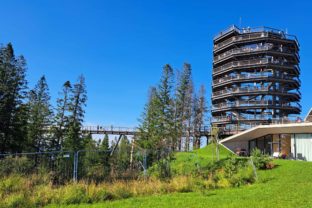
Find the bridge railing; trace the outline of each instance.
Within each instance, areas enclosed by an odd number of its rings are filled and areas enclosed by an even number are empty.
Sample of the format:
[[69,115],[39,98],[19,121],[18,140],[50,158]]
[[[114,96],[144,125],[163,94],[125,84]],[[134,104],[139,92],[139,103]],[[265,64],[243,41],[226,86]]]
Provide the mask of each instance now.
[[96,132],[138,132],[138,128],[134,127],[123,127],[107,126],[84,126],[80,129],[83,131]]
[[[127,127],[107,126],[102,126],[98,125],[100,126],[83,126],[81,129],[82,132],[87,133],[92,133],[96,134],[97,133],[101,134],[105,133],[114,134],[122,134],[120,133],[130,134],[135,135],[133,134],[139,133],[139,128],[135,127]],[[188,133],[192,134],[197,133],[205,134],[210,131],[210,125],[203,125],[201,126],[196,128],[192,127],[185,128],[181,131],[184,133]]]

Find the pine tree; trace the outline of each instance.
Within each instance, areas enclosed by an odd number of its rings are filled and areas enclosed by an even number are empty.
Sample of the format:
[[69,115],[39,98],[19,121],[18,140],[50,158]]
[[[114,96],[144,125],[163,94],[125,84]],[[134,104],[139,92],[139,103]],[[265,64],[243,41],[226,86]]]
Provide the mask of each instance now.
[[103,167],[104,177],[105,177],[109,176],[110,172],[110,154],[109,140],[109,136],[106,134],[100,146],[100,150],[102,169]]
[[120,141],[120,143],[118,147],[117,156],[117,162],[118,172],[121,173],[125,172],[129,167],[130,163],[130,154],[131,148],[130,143],[127,137],[128,136],[123,136]]
[[160,141],[159,145],[168,150],[170,149],[173,150],[176,142],[176,137],[177,135],[175,125],[174,103],[173,96],[173,87],[174,83],[173,74],[173,70],[169,64],[166,64],[163,68],[162,76],[161,77],[160,82],[157,89],[157,97],[156,101],[158,106],[156,113],[158,113],[158,120],[159,124],[157,129],[157,133],[160,137]]
[[6,47],[0,47],[0,153],[11,152],[18,152],[22,151],[26,144],[27,139],[26,135],[27,113],[27,108],[25,104],[26,93],[27,87],[27,82],[25,78],[26,66],[26,62],[23,56],[15,57],[13,47],[10,42]]
[[53,131],[54,133],[53,138],[54,136],[53,145],[53,149],[55,150],[59,150],[63,147],[64,137],[68,129],[67,130],[68,124],[68,120],[69,102],[71,90],[72,89],[70,81],[66,81],[63,85],[63,88],[61,93],[60,94],[61,97],[57,99],[57,110],[55,118]]
[[81,160],[79,165],[81,166],[81,171],[80,175],[85,176],[85,178],[89,180],[90,181],[96,181],[94,182],[100,181],[103,177],[103,169],[101,161],[101,155],[98,151],[99,149],[95,140],[93,139],[91,134],[89,134],[85,136],[82,136],[83,140],[83,146],[85,151],[81,152],[80,156]]
[[194,145],[195,148],[200,148],[200,135],[199,133],[200,129],[204,123],[205,114],[207,113],[206,99],[205,96],[205,89],[204,85],[201,85],[198,95],[196,95],[195,94],[193,104],[194,102],[193,115],[193,124],[195,132],[195,136]]
[[183,66],[183,70],[178,79],[177,87],[176,92],[176,105],[175,103],[176,110],[175,108],[176,114],[176,126],[178,134],[179,139],[178,140],[178,149],[181,150],[182,144],[182,139],[183,133],[186,133],[185,143],[185,147],[188,151],[190,136],[190,132],[192,112],[192,104],[193,90],[193,86],[191,72],[191,65],[187,63],[186,62]]
[[140,123],[139,130],[139,134],[136,139],[136,142],[141,148],[146,149],[151,149],[155,147],[159,141],[159,135],[157,134],[158,130],[159,123],[158,120],[158,113],[159,115],[158,105],[159,101],[157,96],[157,92],[155,87],[152,87],[149,92],[149,98],[147,103],[145,106],[144,111],[139,121]]
[[47,149],[48,145],[50,145],[48,130],[52,123],[52,112],[50,102],[50,96],[48,90],[48,86],[44,75],[39,80],[34,89],[29,92],[29,98],[28,105],[29,109],[28,120],[28,139],[30,151],[43,151]]
[[66,133],[65,139],[64,144],[65,142],[65,148],[68,150],[76,151],[82,148],[83,148],[83,140],[81,136],[80,130],[82,125],[83,120],[85,111],[84,112],[84,108],[86,105],[87,97],[86,93],[85,80],[83,76],[81,75],[78,79],[78,83],[76,83],[72,89],[72,95],[70,99],[69,108],[69,112],[70,114],[68,120],[68,130]]
[[110,150],[109,143],[109,137],[106,133],[104,137],[104,138],[101,144],[100,149],[102,151],[108,152]]

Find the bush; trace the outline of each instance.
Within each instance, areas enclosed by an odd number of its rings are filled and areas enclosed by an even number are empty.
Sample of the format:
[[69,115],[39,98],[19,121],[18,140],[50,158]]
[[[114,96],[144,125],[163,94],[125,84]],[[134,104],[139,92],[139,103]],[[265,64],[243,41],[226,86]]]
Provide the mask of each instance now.
[[254,164],[256,168],[261,169],[271,169],[275,166],[273,162],[273,159],[271,158],[267,155],[262,154],[260,150],[256,148],[251,152],[251,154],[253,161]]
[[80,184],[71,184],[64,186],[61,190],[62,194],[61,203],[64,204],[78,204],[83,203],[88,201],[87,197],[86,196],[86,191],[84,187]]
[[101,202],[105,201],[112,200],[115,198],[113,194],[106,190],[106,189],[103,188],[99,190],[96,194],[94,198],[96,202]]
[[238,187],[242,185],[254,183],[256,179],[255,177],[253,168],[250,166],[244,169],[241,169],[235,174],[230,178],[230,182],[233,187]]
[[170,179],[173,175],[171,168],[171,162],[170,158],[165,158],[160,160],[151,167],[148,169],[148,173],[150,176],[158,178],[164,180]]
[[170,182],[170,186],[172,187],[173,192],[178,192],[185,193],[194,191],[195,187],[195,184],[193,178],[189,176],[176,176],[178,177],[174,177]]
[[16,192],[17,192],[22,189],[22,184],[23,186],[24,181],[20,176],[16,175],[13,176],[4,178],[0,181],[0,196],[2,197],[9,194]]
[[112,183],[111,190],[112,194],[118,199],[124,199],[129,198],[134,195],[133,194],[130,190],[130,188],[128,184],[124,182],[117,182],[113,184]]
[[13,194],[5,198],[4,203],[1,205],[0,206],[7,208],[27,208],[34,207],[34,206],[29,199],[24,194],[20,193],[18,194]]
[[58,189],[54,189],[49,185],[41,185],[35,188],[32,198],[32,200],[36,207],[42,207],[51,203],[60,203],[60,194],[58,194]]
[[206,172],[208,176],[208,180],[204,185],[208,188],[214,189],[215,188],[238,187],[242,185],[252,183],[256,180],[256,176],[253,169],[252,165],[250,163],[249,158],[238,158],[234,156],[231,156],[227,158],[219,161],[211,165]]
[[25,157],[11,157],[11,156],[0,160],[0,177],[8,176],[9,175],[13,173],[16,174],[25,175],[31,173],[33,173],[32,172],[34,165],[32,161]]

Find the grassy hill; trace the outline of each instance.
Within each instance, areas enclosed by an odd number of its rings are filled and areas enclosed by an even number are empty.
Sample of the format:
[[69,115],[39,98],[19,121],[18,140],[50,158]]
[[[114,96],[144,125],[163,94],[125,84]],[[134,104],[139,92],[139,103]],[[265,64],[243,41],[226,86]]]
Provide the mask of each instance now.
[[[187,174],[193,172],[195,168],[196,170],[197,164],[202,167],[215,160],[216,160],[216,149],[214,145],[209,145],[205,147],[191,152],[179,152],[175,154],[175,159],[172,163],[172,168],[175,172],[183,174]],[[231,154],[229,151],[222,146],[219,146],[219,158],[221,159],[225,158]]]
[[[252,185],[244,186],[237,188],[232,188],[213,190],[208,190],[203,192],[183,193],[179,193],[164,195],[157,195],[145,197],[140,197],[90,205],[79,205],[65,206],[74,208],[79,207],[101,208],[104,207],[160,207],[207,207],[276,207],[312,207],[312,163],[300,161],[274,160],[277,167],[272,170],[266,170],[258,171],[259,181]],[[176,158],[173,165],[175,169],[187,171],[191,170],[194,166],[192,164],[199,162],[206,162],[215,158],[214,149],[211,145],[202,149],[189,153],[177,153]],[[226,157],[229,153],[226,149],[220,148],[220,157]]]
[[238,188],[232,188],[215,190],[197,193],[180,193],[165,195],[158,195],[147,197],[141,197],[91,205],[86,205],[66,206],[71,208],[84,207],[96,208],[117,207],[157,207],[161,208],[170,207],[222,207],[301,207],[312,207],[312,163],[299,161],[289,161],[277,160],[274,162],[278,165],[275,169],[267,171],[259,171],[259,181],[255,184]]

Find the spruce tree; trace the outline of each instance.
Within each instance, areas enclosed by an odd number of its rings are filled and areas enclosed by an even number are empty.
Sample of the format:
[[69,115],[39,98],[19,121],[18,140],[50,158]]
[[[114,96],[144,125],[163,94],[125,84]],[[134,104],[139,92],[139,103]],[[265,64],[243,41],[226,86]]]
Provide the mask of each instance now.
[[120,143],[118,147],[117,156],[117,165],[118,169],[117,170],[119,174],[123,173],[124,172],[129,168],[130,162],[130,154],[131,148],[130,143],[127,137],[128,136],[123,136],[120,141]]
[[139,134],[136,138],[136,142],[141,148],[146,149],[151,149],[155,148],[155,147],[159,141],[158,128],[159,124],[158,120],[159,104],[158,106],[159,101],[157,96],[157,92],[155,87],[152,87],[149,92],[149,98],[147,103],[145,106],[144,111],[139,122],[140,122],[139,129]]
[[13,47],[11,43],[4,47],[0,47],[0,153],[11,152],[22,152],[26,144],[27,139],[26,135],[27,113],[27,108],[25,104],[26,93],[27,87],[27,82],[25,78],[26,68],[26,62],[23,56],[15,57]]
[[81,75],[78,79],[78,83],[74,84],[73,88],[72,89],[69,106],[69,112],[70,114],[68,118],[68,123],[67,130],[64,143],[65,148],[68,150],[76,151],[83,148],[83,139],[80,132],[81,129],[85,111],[84,112],[84,108],[86,105],[87,98],[86,91],[85,80],[84,76]]
[[[192,104],[193,90],[193,86],[191,72],[191,65],[187,63],[186,62],[183,66],[183,70],[178,79],[176,93],[175,107],[176,121],[176,125],[178,136],[178,149],[181,150],[182,144],[182,136],[186,136],[185,139],[185,147],[188,151],[190,136],[190,132],[192,112]],[[184,135],[182,134],[187,133]]]
[[163,70],[159,85],[158,86],[157,91],[158,103],[155,105],[159,105],[156,113],[158,113],[158,119],[159,125],[157,129],[157,133],[160,137],[160,144],[163,148],[170,149],[174,149],[177,133],[176,135],[175,120],[174,109],[173,90],[174,82],[173,75],[173,70],[169,64],[166,64],[163,68]]
[[44,75],[39,80],[34,89],[29,92],[29,98],[28,105],[29,109],[28,120],[28,133],[29,151],[37,151],[37,152],[46,150],[51,141],[49,140],[50,136],[48,132],[49,129],[52,124],[52,112],[50,102],[50,98],[48,86]]
[[194,102],[193,113],[193,125],[195,132],[194,148],[200,148],[200,132],[199,134],[200,129],[204,123],[205,115],[207,112],[206,100],[205,95],[205,89],[204,85],[201,85],[198,95],[195,95],[194,97],[193,104]]
[[54,119],[54,123],[53,134],[54,132],[53,138],[54,136],[53,143],[53,149],[55,150],[59,150],[63,147],[64,137],[68,129],[68,118],[70,99],[69,101],[71,94],[70,95],[72,89],[70,81],[66,81],[63,85],[63,88],[61,93],[60,94],[61,97],[57,99],[57,104],[56,115]]

